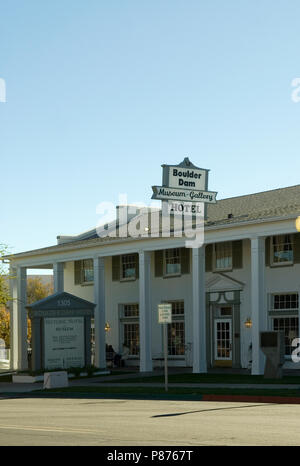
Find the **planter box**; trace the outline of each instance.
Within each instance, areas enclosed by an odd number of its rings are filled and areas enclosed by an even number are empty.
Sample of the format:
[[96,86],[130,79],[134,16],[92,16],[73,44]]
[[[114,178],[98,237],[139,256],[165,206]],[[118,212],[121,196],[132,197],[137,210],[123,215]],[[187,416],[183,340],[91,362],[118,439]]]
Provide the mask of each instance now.
[[43,382],[44,378],[44,376],[43,375],[33,376],[28,375],[24,374],[25,375],[13,375],[12,378],[12,382],[15,383],[30,383]]
[[[15,383],[30,383],[43,382],[44,380],[44,374],[40,375],[32,376],[26,374],[22,375],[21,374],[19,375],[13,375],[12,378],[12,382]],[[110,374],[110,371],[97,371],[93,373],[91,377],[98,375],[106,375]],[[70,379],[76,377],[74,374],[68,374],[68,378]],[[83,372],[79,374],[81,375],[79,376],[88,376],[87,372]]]
[[[97,375],[109,375],[110,373],[110,371],[106,371],[105,370],[101,371],[97,371],[93,372],[94,373],[90,376],[93,377]],[[80,373],[81,378],[82,377],[84,377],[88,376],[88,373],[87,372],[84,372]],[[73,374],[69,374],[69,378],[73,378],[76,376]]]

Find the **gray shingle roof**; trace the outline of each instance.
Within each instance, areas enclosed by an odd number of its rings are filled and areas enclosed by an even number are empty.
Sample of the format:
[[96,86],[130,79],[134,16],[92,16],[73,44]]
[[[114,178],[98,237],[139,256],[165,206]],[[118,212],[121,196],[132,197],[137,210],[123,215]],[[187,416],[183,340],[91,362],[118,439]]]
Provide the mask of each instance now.
[[[300,215],[300,185],[290,187],[277,189],[269,191],[219,200],[216,204],[209,204],[207,212],[207,225],[213,224],[234,223],[244,221],[264,219],[275,217],[281,217],[293,215],[297,216]],[[228,218],[229,214],[233,218]]]
[[[300,213],[300,185],[283,188],[247,195],[218,200],[217,204],[207,204],[207,219],[205,223],[206,227],[228,224],[239,224],[243,222],[274,218],[289,217],[295,215],[295,219]],[[109,238],[111,237],[100,238],[96,235],[95,229],[84,239],[77,239],[74,236],[74,241],[69,242],[13,255],[16,256],[23,254],[30,255],[30,253],[41,254],[79,245],[85,245],[90,246],[109,241],[116,241],[120,242],[120,238]],[[8,258],[12,256],[5,256]]]

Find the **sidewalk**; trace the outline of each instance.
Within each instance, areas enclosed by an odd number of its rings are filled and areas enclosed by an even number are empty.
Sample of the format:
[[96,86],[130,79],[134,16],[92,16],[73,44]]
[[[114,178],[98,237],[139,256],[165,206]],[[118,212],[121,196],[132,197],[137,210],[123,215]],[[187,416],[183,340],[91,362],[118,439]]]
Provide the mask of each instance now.
[[[141,373],[137,372],[130,374],[123,374],[121,370],[119,375],[114,375],[102,377],[96,377],[77,379],[69,379],[69,387],[96,387],[135,387],[164,388],[164,383],[135,383],[134,379],[141,377]],[[274,391],[274,396],[277,390],[299,390],[299,397],[300,395],[300,384],[273,384],[263,383],[259,384],[243,383],[170,383],[167,385],[171,388],[204,388],[233,389],[266,389]],[[43,389],[43,383],[37,383],[25,384],[2,382],[0,377],[0,394],[17,393],[21,394]],[[143,373],[143,377],[149,377],[162,375],[164,374],[163,370],[155,370],[157,371]],[[121,383],[123,382],[116,382],[125,379],[132,379],[132,382]],[[177,373],[176,369],[171,369],[168,374]]]

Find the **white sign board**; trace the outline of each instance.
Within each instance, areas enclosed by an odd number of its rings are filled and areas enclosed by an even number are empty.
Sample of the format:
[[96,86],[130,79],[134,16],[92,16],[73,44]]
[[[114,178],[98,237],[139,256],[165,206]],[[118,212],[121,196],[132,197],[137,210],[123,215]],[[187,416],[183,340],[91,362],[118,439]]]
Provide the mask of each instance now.
[[183,168],[176,166],[168,166],[169,174],[168,172],[169,178],[169,187],[182,188],[189,189],[191,188],[195,190],[201,190],[206,191],[206,180],[207,172],[206,170],[189,168]]
[[160,324],[167,323],[171,323],[172,321],[172,305],[170,304],[159,304],[158,307],[158,321]]
[[151,199],[166,200],[171,200],[185,202],[194,202],[217,203],[216,198],[217,192],[195,190],[194,188],[177,188],[161,186],[152,186],[153,194]]
[[73,318],[44,318],[44,340],[45,362],[45,368],[50,369],[74,367],[85,367],[85,361],[84,328],[84,317],[77,317]]

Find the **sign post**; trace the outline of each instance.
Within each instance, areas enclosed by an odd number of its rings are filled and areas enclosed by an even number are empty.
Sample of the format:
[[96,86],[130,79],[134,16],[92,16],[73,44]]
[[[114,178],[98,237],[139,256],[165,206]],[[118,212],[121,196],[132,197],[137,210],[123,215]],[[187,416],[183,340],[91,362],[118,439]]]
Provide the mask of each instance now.
[[168,347],[167,328],[168,323],[164,323],[163,325],[164,341],[164,362],[165,380],[165,391],[168,391],[168,360],[167,362],[168,356]]
[[172,306],[169,302],[168,304],[159,304],[158,307],[158,322],[163,325],[163,332],[164,358],[164,362],[165,382],[165,391],[168,391],[168,344],[167,325],[172,322]]

